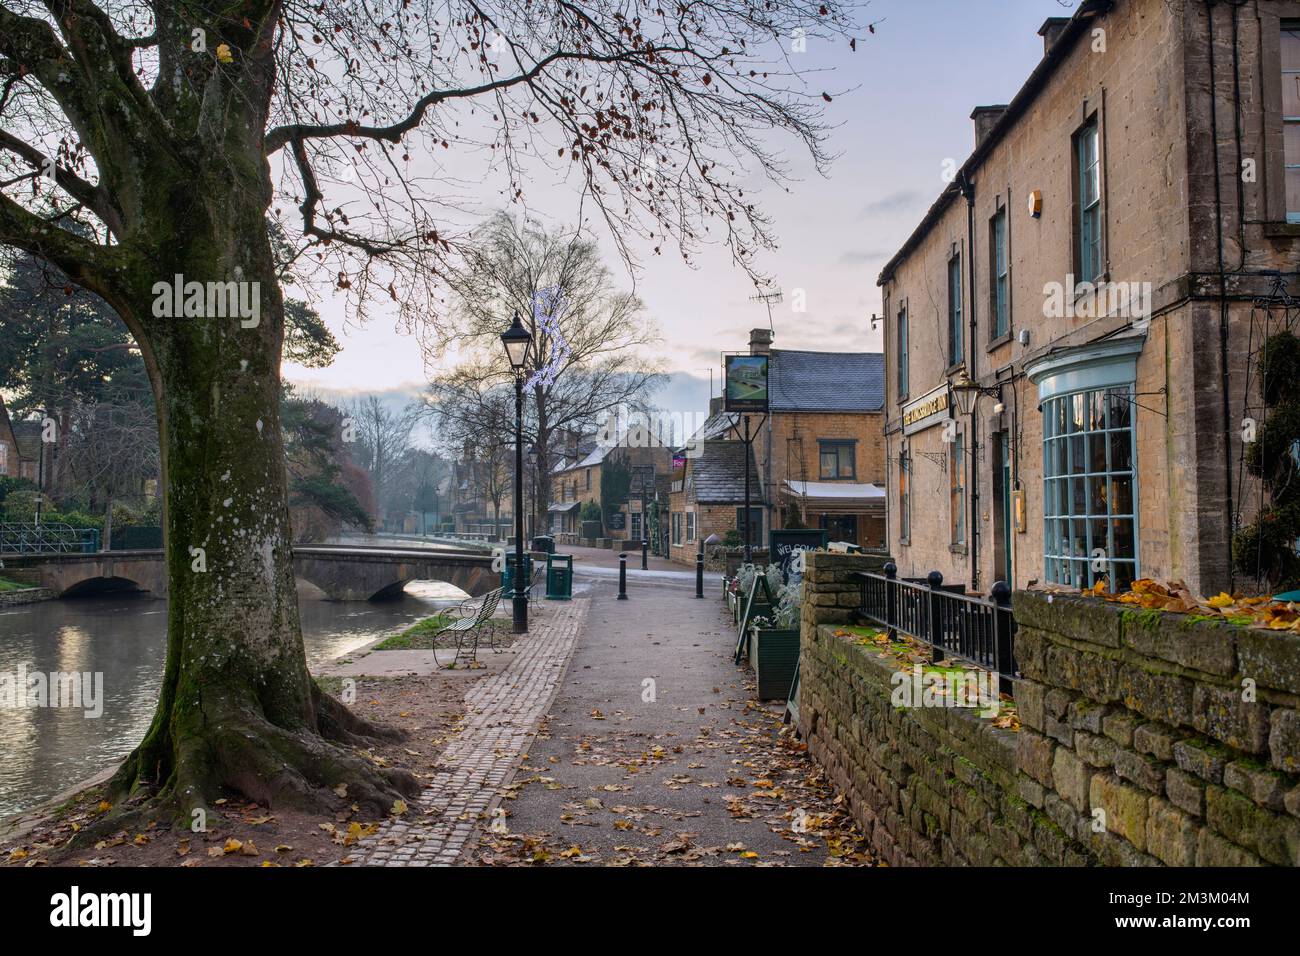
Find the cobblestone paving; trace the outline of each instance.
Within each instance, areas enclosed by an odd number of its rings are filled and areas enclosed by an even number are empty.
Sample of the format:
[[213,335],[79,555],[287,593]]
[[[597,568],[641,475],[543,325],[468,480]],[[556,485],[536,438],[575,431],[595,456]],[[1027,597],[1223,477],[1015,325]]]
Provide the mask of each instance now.
[[558,689],[587,615],[589,600],[579,598],[569,602],[535,607],[531,628],[516,658],[503,673],[477,681],[466,695],[466,714],[456,735],[438,760],[446,769],[438,772],[416,803],[425,813],[386,822],[376,834],[360,842],[352,855],[354,864],[389,866],[449,865],[456,862],[482,815],[488,815],[499,799],[500,791],[522,759]]

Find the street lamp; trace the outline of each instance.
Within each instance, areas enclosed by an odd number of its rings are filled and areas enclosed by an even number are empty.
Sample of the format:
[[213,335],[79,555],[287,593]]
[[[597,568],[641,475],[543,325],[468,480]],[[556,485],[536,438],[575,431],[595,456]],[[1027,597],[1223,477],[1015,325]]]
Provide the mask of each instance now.
[[516,311],[511,325],[501,336],[515,379],[516,416],[515,429],[515,447],[516,455],[514,507],[515,527],[515,545],[514,594],[512,604],[513,632],[518,634],[528,631],[528,598],[524,580],[522,487],[523,455],[522,421],[523,417],[523,391],[526,369],[532,344],[532,335],[522,324]]
[[981,395],[986,395],[992,397],[1001,397],[1001,387],[997,385],[989,387],[982,386],[970,379],[963,369],[949,385],[952,395],[952,404],[957,413],[963,416],[968,416],[973,413],[977,399]]

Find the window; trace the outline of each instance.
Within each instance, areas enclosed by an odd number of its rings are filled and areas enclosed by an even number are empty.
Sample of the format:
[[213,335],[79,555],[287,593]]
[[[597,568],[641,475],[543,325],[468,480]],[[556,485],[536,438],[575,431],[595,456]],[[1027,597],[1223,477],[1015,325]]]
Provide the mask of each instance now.
[[693,511],[686,514],[686,537],[687,541],[692,542],[696,540],[696,515]]
[[1043,403],[1044,465],[1044,550],[1047,580],[1086,589],[1103,580],[1111,591],[1126,590],[1137,575],[1135,453],[1132,420],[1132,385],[1081,391],[1049,399]]
[[683,544],[683,514],[676,512],[671,514],[671,527],[672,541],[673,545],[679,546]]
[[1004,205],[990,221],[991,240],[990,244],[991,266],[990,286],[991,292],[991,311],[992,320],[991,337],[995,340],[1007,334],[1009,330],[1009,304],[1007,234],[1007,210]]
[[642,540],[641,521],[641,512],[632,512],[630,515],[630,540]]
[[840,441],[820,440],[819,444],[820,450],[820,478],[824,480],[846,479],[850,480],[856,478],[855,465],[855,443],[851,441]]
[[592,486],[592,478],[591,469],[587,468],[585,472],[586,490],[590,490]]
[[1102,274],[1102,228],[1098,124],[1095,115],[1075,136],[1075,177],[1078,184],[1077,215],[1077,282],[1095,282]]
[[897,376],[897,393],[899,398],[907,397],[909,390],[909,340],[908,317],[905,305],[898,313],[897,342],[898,351],[897,356],[898,365]]
[[[762,526],[763,508],[750,507],[750,547],[761,547],[762,535]],[[736,508],[736,529],[743,543],[745,536],[745,508]]]
[[961,258],[959,253],[948,260],[948,288],[949,342],[948,363],[951,367],[963,362],[962,287]]
[[966,510],[964,480],[965,465],[964,456],[964,437],[959,431],[955,436],[949,456],[951,541],[954,546],[965,546]]
[[900,543],[910,543],[911,505],[910,485],[911,481],[911,461],[907,447],[904,445],[900,453],[899,464],[899,535]]
[[1284,22],[1282,27],[1281,50],[1283,137],[1285,174],[1286,222],[1300,223],[1300,22]]
[[8,444],[0,441],[0,475],[6,475],[8,472]]

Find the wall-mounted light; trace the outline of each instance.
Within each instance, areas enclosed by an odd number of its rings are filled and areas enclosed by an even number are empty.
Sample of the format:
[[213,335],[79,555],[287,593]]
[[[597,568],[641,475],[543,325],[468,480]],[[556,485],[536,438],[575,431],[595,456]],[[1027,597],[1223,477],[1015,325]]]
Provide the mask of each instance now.
[[1036,219],[1041,217],[1042,207],[1042,194],[1040,190],[1034,190],[1029,193],[1028,202],[1028,207],[1031,217]]

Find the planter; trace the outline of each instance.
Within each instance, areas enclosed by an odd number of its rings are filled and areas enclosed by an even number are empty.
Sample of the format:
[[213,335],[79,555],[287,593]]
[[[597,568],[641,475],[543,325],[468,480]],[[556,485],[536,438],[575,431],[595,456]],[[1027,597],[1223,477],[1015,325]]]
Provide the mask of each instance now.
[[788,693],[799,657],[800,643],[800,629],[781,629],[751,628],[749,642],[750,660],[755,672],[758,698],[762,700],[785,700]]

